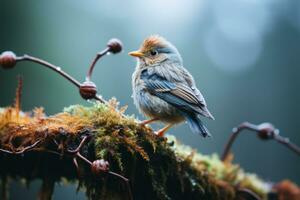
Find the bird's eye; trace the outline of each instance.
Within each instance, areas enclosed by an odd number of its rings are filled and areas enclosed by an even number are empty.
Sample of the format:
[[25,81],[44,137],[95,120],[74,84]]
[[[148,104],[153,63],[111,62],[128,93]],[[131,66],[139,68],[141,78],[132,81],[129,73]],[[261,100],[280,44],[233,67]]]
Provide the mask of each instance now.
[[158,51],[156,50],[151,50],[150,52],[151,56],[154,56],[158,54]]

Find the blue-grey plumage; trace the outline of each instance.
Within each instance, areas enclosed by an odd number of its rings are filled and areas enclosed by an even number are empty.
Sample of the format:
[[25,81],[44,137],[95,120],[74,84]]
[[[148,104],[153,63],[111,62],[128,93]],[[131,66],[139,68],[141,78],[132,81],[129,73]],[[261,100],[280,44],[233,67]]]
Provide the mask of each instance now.
[[201,115],[209,118],[214,119],[208,109],[205,101],[202,95],[195,85],[195,82],[192,76],[183,66],[182,59],[176,47],[162,37],[155,35],[156,36],[151,36],[146,39],[139,50],[134,52],[130,52],[129,54],[138,58],[137,65],[132,77],[133,97],[137,109],[151,119],[144,122],[144,124],[159,120],[167,124],[168,125],[157,133],[162,136],[170,127],[186,120],[193,132],[198,133],[205,137],[210,135],[208,131],[201,121],[199,117]]

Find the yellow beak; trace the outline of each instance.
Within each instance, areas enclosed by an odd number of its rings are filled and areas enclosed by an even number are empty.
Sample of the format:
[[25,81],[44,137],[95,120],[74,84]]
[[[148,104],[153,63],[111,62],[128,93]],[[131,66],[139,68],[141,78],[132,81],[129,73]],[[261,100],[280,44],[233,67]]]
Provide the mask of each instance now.
[[128,54],[131,56],[138,57],[142,57],[145,55],[139,51],[133,51]]

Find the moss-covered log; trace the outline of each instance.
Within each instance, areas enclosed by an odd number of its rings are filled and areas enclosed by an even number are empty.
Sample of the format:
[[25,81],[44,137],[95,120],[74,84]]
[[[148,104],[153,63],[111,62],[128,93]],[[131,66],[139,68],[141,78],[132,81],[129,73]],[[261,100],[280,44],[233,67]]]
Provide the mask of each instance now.
[[[124,115],[125,108],[117,109],[117,102],[113,100],[107,105],[96,103],[90,107],[84,107],[79,105],[67,107],[62,113],[52,116],[46,117],[42,109],[36,109],[29,113],[20,112],[15,108],[0,109],[0,170],[2,190],[2,198],[5,198],[5,189],[9,179],[24,179],[28,182],[35,179],[43,179],[43,184],[38,198],[43,199],[50,199],[53,191],[53,184],[64,179],[71,183],[78,182],[78,188],[86,190],[86,195],[91,199],[130,199],[130,192],[125,181],[119,177],[108,173],[107,169],[97,169],[92,162],[96,160],[106,160],[110,165],[110,172],[117,173],[129,179],[133,199],[167,199],[222,199],[226,200],[243,199],[253,199],[258,198],[267,199],[272,187],[252,174],[245,173],[239,166],[228,161],[222,163],[217,155],[205,156],[186,146],[178,143],[174,137],[163,138],[156,136],[149,127],[140,126],[134,118]],[[73,151],[82,143],[77,153]],[[87,139],[85,143],[81,141]]]

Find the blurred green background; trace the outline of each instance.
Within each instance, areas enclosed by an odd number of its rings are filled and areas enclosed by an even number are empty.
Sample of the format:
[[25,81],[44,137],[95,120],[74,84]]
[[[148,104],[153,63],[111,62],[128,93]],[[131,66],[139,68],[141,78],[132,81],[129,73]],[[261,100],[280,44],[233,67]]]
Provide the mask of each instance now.
[[[137,49],[144,38],[152,34],[160,34],[176,45],[183,57],[185,66],[193,74],[198,86],[206,98],[208,105],[217,120],[213,121],[206,120],[207,126],[213,134],[213,138],[205,139],[193,134],[186,125],[179,126],[169,131],[180,140],[206,154],[220,153],[233,127],[244,121],[259,123],[267,121],[272,123],[281,130],[281,134],[300,145],[299,124],[300,54],[300,1],[286,0],[187,0],[141,1],[137,0],[119,1],[115,0],[89,1],[68,0],[38,1],[31,0],[23,1],[0,0],[0,51],[11,50],[18,55],[27,54],[42,58],[61,67],[78,79],[83,81],[88,68],[97,51],[103,50],[109,38],[116,37],[123,41],[124,49],[121,54],[106,56],[97,64],[93,78],[103,96],[107,99],[114,96],[124,105],[129,105],[127,114],[134,114],[143,119],[134,106],[131,97],[131,77],[136,61],[127,55],[129,51]],[[64,79],[48,69],[29,63],[20,63],[12,70],[0,70],[0,107],[13,104],[18,73],[24,76],[24,87],[22,101],[24,111],[41,105],[49,115],[59,112],[65,107],[72,104],[90,104],[81,99],[76,88]],[[277,181],[287,178],[300,184],[300,158],[276,142],[261,142],[254,135],[244,134],[234,146],[235,159],[245,170],[256,173],[266,180]],[[28,190],[17,182],[11,185],[12,199],[34,199],[40,182],[34,182]],[[75,186],[57,186],[53,199],[84,199],[84,193],[75,194]]]

